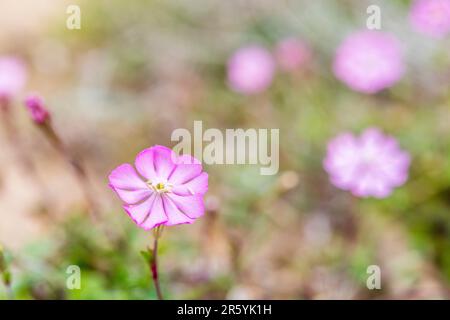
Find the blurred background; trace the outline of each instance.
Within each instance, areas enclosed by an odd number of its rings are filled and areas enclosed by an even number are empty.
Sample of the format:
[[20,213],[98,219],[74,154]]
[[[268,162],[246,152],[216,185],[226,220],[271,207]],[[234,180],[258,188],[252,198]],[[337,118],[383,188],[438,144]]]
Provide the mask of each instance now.
[[[192,129],[194,120],[203,120],[203,128],[280,128],[280,172],[273,176],[260,176],[258,166],[228,165],[204,165],[209,177],[209,190],[205,198],[207,213],[193,224],[166,228],[161,242],[160,269],[163,292],[168,299],[412,299],[449,298],[450,290],[450,38],[433,39],[412,31],[408,18],[411,1],[363,1],[359,0],[277,1],[261,0],[235,1],[119,1],[1,0],[0,55],[16,56],[25,62],[29,79],[21,95],[14,98],[11,111],[16,131],[13,139],[0,126],[0,241],[12,273],[12,291],[17,299],[155,299],[149,268],[139,252],[151,244],[152,234],[136,227],[123,211],[120,201],[108,187],[108,173],[122,162],[132,163],[137,152],[155,144],[175,146],[169,139],[174,128]],[[394,136],[412,156],[409,181],[386,199],[359,199],[332,186],[322,166],[328,140],[343,131],[357,132],[373,125]],[[366,29],[367,7],[373,3],[381,6],[382,30],[394,34],[405,48],[406,73],[394,87],[371,96],[354,92],[333,77],[332,62],[336,48],[350,32]],[[285,38],[299,38],[310,50],[307,63],[293,72],[277,71],[268,90],[247,96],[233,91],[227,84],[226,68],[229,57],[239,48],[255,43],[271,51]],[[45,98],[54,126],[72,153],[83,160],[102,212],[101,220],[94,223],[87,217],[83,195],[69,166],[30,120],[22,102],[27,92],[37,92]],[[81,6],[81,30],[68,30],[66,7],[72,3]],[[367,290],[367,266],[376,265],[381,267],[382,290]],[[81,269],[81,290],[66,289],[67,266],[78,265]],[[109,228],[116,236],[113,241],[104,236],[102,229]],[[7,298],[4,288],[0,283],[0,297]]]

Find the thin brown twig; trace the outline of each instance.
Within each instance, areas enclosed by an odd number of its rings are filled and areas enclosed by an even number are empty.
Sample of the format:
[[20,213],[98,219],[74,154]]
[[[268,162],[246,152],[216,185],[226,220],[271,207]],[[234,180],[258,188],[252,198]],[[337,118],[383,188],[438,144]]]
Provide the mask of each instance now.
[[101,224],[101,219],[100,208],[94,197],[95,193],[93,189],[86,170],[81,161],[70,153],[56,131],[54,129],[52,124],[49,120],[38,126],[50,141],[50,142],[61,156],[71,167],[79,185],[86,203],[89,215],[93,221],[99,225],[110,242],[114,243],[119,239],[124,238],[119,233],[119,235],[106,225]]
[[29,157],[25,153],[21,138],[14,121],[12,112],[10,102],[6,100],[0,100],[0,109],[2,121],[8,141],[12,148],[17,161],[22,167],[25,171],[27,175],[33,179],[37,186],[37,187],[44,195],[43,205],[45,210],[44,211],[48,213],[47,194],[47,189],[44,183],[38,173],[35,166]]
[[92,196],[94,194],[90,183],[88,179],[86,171],[80,161],[69,153],[66,148],[64,144],[55,131],[51,123],[47,123],[40,127],[48,138],[55,148],[72,168],[75,176],[76,177],[82,191],[85,199],[87,203],[89,212],[94,221],[98,221],[99,217],[99,211],[97,203]]

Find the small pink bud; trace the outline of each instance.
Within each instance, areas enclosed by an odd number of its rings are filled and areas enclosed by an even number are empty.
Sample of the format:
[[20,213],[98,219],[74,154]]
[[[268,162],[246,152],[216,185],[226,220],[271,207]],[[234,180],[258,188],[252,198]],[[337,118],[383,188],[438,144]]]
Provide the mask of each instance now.
[[36,95],[30,95],[25,99],[25,104],[33,121],[38,124],[43,124],[50,119],[50,115],[44,104],[42,98]]
[[278,63],[280,67],[283,71],[290,72],[306,67],[312,55],[311,50],[307,44],[301,41],[294,38],[287,38],[280,41],[277,45],[275,51],[275,56]]

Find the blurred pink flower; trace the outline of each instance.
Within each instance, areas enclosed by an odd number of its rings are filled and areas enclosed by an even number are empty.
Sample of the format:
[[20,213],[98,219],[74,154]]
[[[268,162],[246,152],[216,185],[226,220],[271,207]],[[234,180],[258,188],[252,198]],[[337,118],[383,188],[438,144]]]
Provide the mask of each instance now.
[[368,197],[383,198],[389,196],[395,187],[401,186],[407,181],[410,162],[410,158],[409,154],[401,149],[396,141],[393,137],[385,135],[377,128],[369,128],[364,131],[360,137],[356,137],[350,133],[344,133],[337,136],[328,143],[327,155],[323,162],[325,170],[328,172],[332,184],[341,189],[349,191],[356,196],[361,197]]
[[26,81],[27,75],[25,66],[23,62],[17,58],[10,56],[4,56],[0,58],[0,100],[9,100],[20,92],[24,86]]
[[401,78],[404,72],[404,63],[400,45],[394,37],[388,34],[376,31],[361,31],[348,36],[337,50],[334,60],[333,68],[335,76],[355,91],[371,94],[392,86]]
[[280,41],[277,45],[275,49],[275,56],[278,64],[280,68],[284,71],[295,71],[305,66],[305,65],[311,57],[311,51],[309,47],[303,42],[297,39],[293,38],[287,38]]
[[439,38],[444,36],[450,32],[450,0],[415,0],[410,11],[410,21],[415,30],[433,37]]
[[50,116],[50,115],[43,102],[42,98],[36,95],[29,95],[25,100],[25,106],[26,106],[33,121],[38,124],[42,124],[49,120]]
[[125,203],[123,207],[136,224],[142,228],[148,230],[160,225],[170,226],[180,224],[189,224],[204,214],[204,205],[203,196],[208,190],[208,174],[202,170],[202,166],[198,160],[188,155],[178,156],[169,148],[157,145],[139,152],[135,160],[135,168],[129,164],[123,164],[114,169],[109,176],[109,185]]
[[275,68],[275,64],[271,55],[267,50],[262,47],[256,46],[249,46],[240,49],[232,55],[228,62],[227,70],[228,74],[228,85],[235,91],[244,94],[254,94],[262,92],[271,85]]

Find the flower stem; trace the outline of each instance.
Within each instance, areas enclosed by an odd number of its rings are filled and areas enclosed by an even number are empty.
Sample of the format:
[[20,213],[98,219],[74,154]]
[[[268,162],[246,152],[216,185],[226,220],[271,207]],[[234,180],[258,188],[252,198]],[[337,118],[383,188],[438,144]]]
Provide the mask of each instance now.
[[39,128],[52,145],[68,165],[70,166],[83,194],[84,199],[87,207],[87,212],[94,223],[97,223],[111,243],[118,243],[124,239],[123,235],[115,232],[106,224],[101,224],[101,215],[100,206],[95,197],[95,191],[92,184],[85,166],[82,160],[71,152],[69,150],[52,124],[51,119],[47,118],[43,123],[37,123]]
[[25,152],[26,146],[24,146],[20,133],[15,123],[14,114],[12,113],[11,106],[9,101],[0,99],[0,105],[1,121],[4,127],[6,136],[11,147],[18,164],[20,165],[27,175],[33,180],[43,196],[42,208],[44,212],[49,214],[47,190],[43,181],[39,175],[34,164],[30,158]]
[[158,271],[158,242],[159,238],[162,234],[163,226],[159,226],[154,229],[154,236],[152,254],[150,260],[150,268],[152,275],[153,283],[154,283],[158,299],[160,300],[164,300],[161,290]]
[[66,147],[54,129],[50,122],[46,122],[44,125],[40,126],[43,131],[55,148],[65,160],[72,168],[75,176],[78,181],[88,207],[88,210],[91,216],[94,221],[99,221],[99,211],[97,203],[93,197],[94,192],[92,191],[92,187],[89,180],[85,169],[83,165],[79,159],[75,157],[68,152]]

